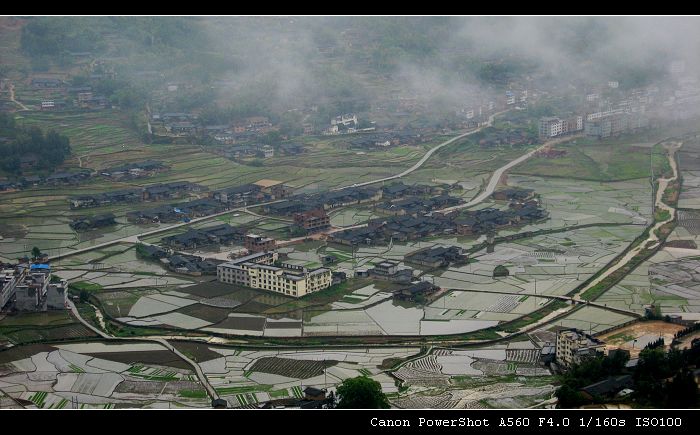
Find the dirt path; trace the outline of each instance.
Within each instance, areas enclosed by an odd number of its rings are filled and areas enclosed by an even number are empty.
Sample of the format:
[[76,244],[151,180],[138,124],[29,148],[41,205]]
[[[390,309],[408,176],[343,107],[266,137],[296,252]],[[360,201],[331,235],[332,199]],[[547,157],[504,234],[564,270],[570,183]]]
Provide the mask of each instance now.
[[156,343],[168,349],[190,365],[194,370],[200,382],[205,388],[209,396],[212,400],[220,398],[218,394],[206,377],[198,364],[171,345],[166,339],[162,338],[140,337],[115,337],[110,335],[89,323],[81,316],[74,303],[69,300],[68,304],[72,313],[83,325],[103,338],[111,340],[130,341],[148,341]]
[[23,111],[29,111],[30,109],[22,103],[15,99],[15,88],[14,84],[10,84],[9,88],[10,92],[10,100],[15,103],[21,107]]
[[669,183],[676,180],[678,176],[678,172],[675,157],[675,152],[682,146],[682,142],[668,142],[661,144],[668,152],[669,161],[674,175],[670,178],[660,178],[655,200],[655,206],[669,212],[669,218],[658,222],[649,230],[649,235],[646,241],[641,243],[632,249],[614,265],[608,269],[573,296],[574,300],[581,301],[581,295],[621,268],[644,249],[648,248],[652,249],[658,246],[659,240],[656,231],[662,226],[675,218],[675,208],[669,206],[663,202],[662,197]]

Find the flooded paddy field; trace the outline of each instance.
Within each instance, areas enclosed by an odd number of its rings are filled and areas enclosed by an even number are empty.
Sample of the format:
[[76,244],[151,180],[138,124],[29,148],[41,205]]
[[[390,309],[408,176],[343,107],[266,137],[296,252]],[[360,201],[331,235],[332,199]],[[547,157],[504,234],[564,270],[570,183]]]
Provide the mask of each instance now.
[[428,354],[401,364],[399,368],[392,371],[392,375],[401,380],[404,391],[399,395],[392,395],[392,403],[399,408],[508,408],[534,405],[550,399],[554,391],[554,377],[539,361],[540,347],[529,339],[522,341],[494,345],[478,349],[461,350],[457,349],[437,348]]
[[[662,315],[690,313],[700,313],[700,252],[696,249],[688,249],[665,247],[639,266],[619,283],[600,297],[597,301],[613,306],[631,309],[643,314],[646,307],[652,304],[659,307]],[[682,235],[683,230],[679,226],[669,238],[669,241],[675,235]]]
[[71,408],[131,408],[210,407],[210,402],[197,378],[186,363],[160,345],[147,343],[118,344],[102,342],[49,345],[32,345],[15,347],[0,353],[0,386],[8,395],[33,407],[62,409]]
[[302,390],[309,385],[318,388],[334,388],[345,379],[360,376],[367,376],[379,382],[386,393],[398,392],[394,379],[385,373],[394,363],[418,353],[419,348],[376,348],[347,350],[343,349],[283,350],[249,350],[211,346],[179,342],[173,342],[175,346],[192,356],[199,364],[212,385],[222,397],[233,407],[249,405],[273,399],[303,397]]

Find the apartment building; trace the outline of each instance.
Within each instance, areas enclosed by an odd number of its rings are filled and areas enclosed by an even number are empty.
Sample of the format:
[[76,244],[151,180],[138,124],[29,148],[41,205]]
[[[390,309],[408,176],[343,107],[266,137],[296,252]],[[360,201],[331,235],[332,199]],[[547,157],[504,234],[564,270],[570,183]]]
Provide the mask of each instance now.
[[277,267],[273,264],[277,259],[277,253],[257,253],[222,264],[217,267],[217,275],[219,282],[243,285],[250,288],[266,290],[294,297],[299,297],[330,287],[332,283],[332,273],[330,269],[322,268],[311,269],[301,266],[283,263]]
[[28,268],[24,265],[19,265],[15,268],[3,270],[0,279],[2,290],[0,294],[0,308],[13,309],[19,311],[45,311],[49,309],[66,309],[67,293],[67,284],[65,280],[60,280],[52,283],[50,267],[46,264],[33,264]]
[[605,347],[605,343],[582,331],[573,328],[559,331],[557,334],[556,347],[556,363],[563,367],[567,368],[580,363],[587,358],[593,357],[604,352]]

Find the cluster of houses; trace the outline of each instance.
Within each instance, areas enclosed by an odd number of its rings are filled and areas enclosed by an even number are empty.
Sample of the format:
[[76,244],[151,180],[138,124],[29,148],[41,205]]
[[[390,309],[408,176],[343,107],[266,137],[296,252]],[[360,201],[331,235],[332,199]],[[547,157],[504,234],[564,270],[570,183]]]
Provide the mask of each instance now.
[[540,138],[550,138],[583,131],[586,136],[601,139],[626,133],[632,133],[650,126],[651,118],[676,119],[685,119],[697,115],[700,110],[700,87],[696,78],[684,75],[685,71],[672,66],[670,80],[665,81],[662,87],[655,85],[627,90],[620,89],[618,81],[612,80],[602,84],[598,87],[587,92],[578,114],[561,117],[546,117],[540,119],[539,128]]
[[363,149],[373,149],[404,145],[416,145],[427,140],[426,136],[416,132],[383,132],[385,133],[364,134],[358,137],[346,141],[346,145],[350,148]]
[[139,202],[143,200],[143,189],[134,188],[132,189],[123,189],[95,194],[85,194],[72,197],[69,199],[71,209],[91,208],[100,206]]
[[426,267],[434,268],[445,267],[452,265],[461,265],[467,263],[469,259],[463,248],[456,246],[436,246],[419,250],[408,254],[404,258],[406,262]]
[[203,198],[190,201],[159,206],[147,209],[137,210],[126,213],[127,221],[139,224],[158,223],[170,223],[180,221],[188,222],[190,219],[207,216],[224,211],[229,208],[225,204],[210,198]]
[[[354,133],[360,131],[357,115],[353,114],[342,114],[331,119],[330,125],[327,129],[323,131],[323,135],[333,135]],[[371,128],[369,129],[363,129],[363,131],[370,131],[375,129]]]
[[494,208],[487,208],[479,210],[464,212],[454,219],[457,233],[463,235],[472,235],[489,233],[510,226],[539,221],[546,218],[548,214],[540,205],[533,190],[529,189],[507,188],[495,192],[492,196],[496,201],[509,201],[509,207],[505,210]]
[[544,117],[539,119],[539,136],[542,138],[550,138],[579,132],[584,129],[584,116],[576,115],[564,118],[552,117]]
[[416,217],[416,216],[428,213],[434,210],[455,206],[464,202],[459,198],[445,194],[437,196],[426,198],[414,196],[390,202],[385,202],[378,205],[373,210],[381,215],[398,216],[402,216],[407,215]]
[[12,267],[4,267],[0,273],[0,309],[5,311],[38,312],[50,310],[63,310],[67,308],[67,284],[65,280],[57,279],[51,274],[50,264],[22,262]]
[[74,218],[69,225],[73,230],[80,232],[116,225],[115,215],[110,213],[105,214],[83,217]]
[[534,191],[523,189],[505,189],[494,193],[494,199],[509,200],[509,208],[504,210],[493,208],[462,212],[454,211],[443,213],[438,210],[426,211],[418,211],[414,214],[405,213],[370,220],[367,226],[338,232],[331,235],[330,240],[336,243],[348,245],[370,245],[385,244],[391,241],[407,241],[437,235],[448,234],[473,235],[489,233],[499,229],[528,222],[534,222],[546,218],[547,214],[535,197]]
[[212,192],[211,197],[216,200],[233,207],[245,206],[267,201],[273,201],[283,199],[289,197],[293,190],[288,186],[277,180],[272,180],[264,179],[256,182],[223,189]]
[[[109,99],[105,96],[95,92],[92,86],[86,85],[68,87],[64,81],[56,78],[35,77],[30,80],[31,87],[38,90],[51,91],[46,97],[41,100],[39,107],[41,111],[52,111],[70,108],[74,109],[101,110],[111,106]],[[61,95],[61,100],[55,97]]]
[[228,224],[221,224],[213,226],[197,229],[190,228],[186,232],[179,234],[165,237],[161,240],[163,244],[174,249],[182,249],[191,250],[210,245],[230,245],[236,242],[243,242],[246,231],[242,228],[234,227]]
[[330,236],[330,241],[346,245],[381,245],[392,241],[409,241],[434,235],[454,233],[454,225],[451,220],[441,216],[421,216],[415,217],[408,215],[371,219],[366,227],[350,229],[334,233]]
[[109,205],[147,201],[154,201],[180,198],[190,192],[201,192],[206,188],[197,184],[185,181],[174,182],[149,185],[142,188],[126,189],[119,190],[94,194],[87,194],[75,196],[69,199],[72,209],[88,208]]
[[[47,176],[29,176],[23,177],[17,180],[0,180],[0,191],[20,190],[26,188],[37,186],[74,186],[83,182],[91,177],[91,172],[87,170],[70,172],[57,172]],[[24,169],[31,169],[37,161],[36,156],[23,156],[28,158],[23,162]],[[32,163],[28,164],[31,159]]]
[[108,168],[101,171],[100,175],[114,181],[134,179],[149,177],[165,171],[169,169],[163,162],[154,160],[145,160],[147,161],[129,163]]
[[163,266],[176,273],[194,276],[211,275],[216,275],[217,266],[223,261],[207,259],[198,256],[179,253],[175,253],[174,251],[151,245],[139,245],[137,248],[137,254],[143,258],[161,263]]
[[274,157],[275,153],[274,147],[264,144],[257,144],[255,145],[233,145],[220,151],[223,156],[231,160],[239,160],[249,158],[261,158],[265,159]]
[[585,132],[586,136],[601,139],[626,133],[632,133],[649,126],[649,117],[643,112],[629,112],[622,109],[617,109],[609,112],[599,112],[587,115],[585,125]]
[[[409,185],[398,182],[380,188],[371,186],[351,187],[339,190],[291,196],[285,201],[266,205],[263,209],[265,213],[273,215],[288,216],[320,209],[328,210],[345,206],[374,202],[384,199],[388,201],[400,200],[405,198],[411,201],[398,206],[411,209],[410,204],[414,204],[416,208],[424,208],[419,205],[420,202],[434,208],[445,204],[456,205],[459,200],[445,194],[450,188],[446,186],[434,186],[417,184]],[[434,195],[436,197],[426,199],[416,197]],[[388,209],[387,214],[394,214],[392,210]]]
[[151,125],[162,127],[170,136],[193,136],[197,135],[210,137],[218,143],[227,144],[231,144],[254,139],[257,135],[267,133],[276,129],[268,117],[262,116],[256,116],[234,121],[229,124],[215,125],[204,125],[197,114],[193,113],[173,112],[167,112],[165,113],[153,113],[150,118]]
[[300,213],[321,208],[326,209],[358,204],[375,201],[381,198],[381,189],[373,187],[368,186],[364,187],[355,187],[334,191],[330,191],[311,194],[302,194],[289,197],[288,200],[264,206],[263,211],[268,214],[275,215],[290,216],[296,213]]

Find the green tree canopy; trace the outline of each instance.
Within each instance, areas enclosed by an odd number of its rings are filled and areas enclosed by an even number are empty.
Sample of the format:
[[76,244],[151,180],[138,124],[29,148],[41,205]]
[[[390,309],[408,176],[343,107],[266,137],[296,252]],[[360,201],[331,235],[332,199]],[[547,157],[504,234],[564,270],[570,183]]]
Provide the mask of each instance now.
[[337,408],[354,409],[386,409],[390,407],[389,403],[378,382],[367,377],[362,376],[354,378],[346,379],[337,389],[337,393],[340,398]]

